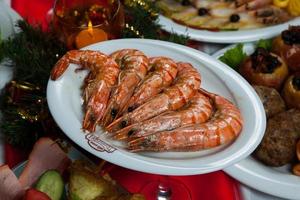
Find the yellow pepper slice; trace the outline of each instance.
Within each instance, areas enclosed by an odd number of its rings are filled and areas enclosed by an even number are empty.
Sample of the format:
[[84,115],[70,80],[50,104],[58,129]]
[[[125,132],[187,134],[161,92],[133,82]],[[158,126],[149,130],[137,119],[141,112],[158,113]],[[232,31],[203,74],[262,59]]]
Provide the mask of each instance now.
[[300,16],[300,0],[290,0],[290,1],[287,8],[289,13],[293,16]]
[[273,0],[273,4],[278,7],[280,8],[284,8],[287,7],[290,1],[291,0]]

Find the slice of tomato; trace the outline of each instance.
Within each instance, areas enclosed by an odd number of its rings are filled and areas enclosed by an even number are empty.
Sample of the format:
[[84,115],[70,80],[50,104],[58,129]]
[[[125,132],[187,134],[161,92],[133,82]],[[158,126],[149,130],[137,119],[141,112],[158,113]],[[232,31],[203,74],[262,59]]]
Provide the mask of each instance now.
[[48,195],[44,193],[34,189],[28,189],[26,192],[24,197],[23,200],[51,200],[48,196]]

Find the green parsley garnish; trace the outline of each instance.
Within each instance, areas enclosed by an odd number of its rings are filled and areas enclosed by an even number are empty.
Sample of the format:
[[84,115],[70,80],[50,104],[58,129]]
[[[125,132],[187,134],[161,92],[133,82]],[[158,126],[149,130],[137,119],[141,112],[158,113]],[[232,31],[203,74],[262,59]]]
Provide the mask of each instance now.
[[260,39],[257,44],[256,46],[258,47],[256,48],[260,47],[266,49],[268,51],[270,51],[272,47],[272,39]]
[[247,55],[243,51],[243,44],[237,44],[235,47],[226,51],[223,56],[222,56],[218,59],[232,68],[237,71],[238,69],[239,64],[245,59]]

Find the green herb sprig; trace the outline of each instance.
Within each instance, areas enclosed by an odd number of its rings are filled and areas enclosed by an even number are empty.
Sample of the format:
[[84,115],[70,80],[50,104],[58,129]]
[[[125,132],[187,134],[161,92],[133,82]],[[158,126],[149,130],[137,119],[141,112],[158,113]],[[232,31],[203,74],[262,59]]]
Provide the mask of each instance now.
[[258,48],[258,47],[266,49],[268,51],[270,51],[272,48],[272,39],[262,39],[258,41],[256,45],[256,48]]
[[243,50],[243,44],[237,44],[235,47],[226,51],[223,56],[220,57],[219,60],[226,64],[235,70],[238,71],[238,67],[241,62],[247,57],[246,53]]

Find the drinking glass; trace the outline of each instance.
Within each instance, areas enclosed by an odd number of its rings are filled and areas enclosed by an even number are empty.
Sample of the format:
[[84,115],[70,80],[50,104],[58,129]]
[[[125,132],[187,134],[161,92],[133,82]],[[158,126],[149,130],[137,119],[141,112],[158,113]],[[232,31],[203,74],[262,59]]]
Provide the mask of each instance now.
[[152,180],[143,186],[139,192],[147,197],[147,200],[168,200],[177,199],[192,200],[190,192],[187,186],[182,182],[177,179],[176,179],[171,176],[162,175],[156,180]]
[[56,0],[54,5],[52,21],[53,23],[54,29],[59,35],[61,40],[64,41],[69,49],[78,49],[91,44],[111,39],[119,38],[122,30],[124,26],[124,11],[122,5],[119,0]]

